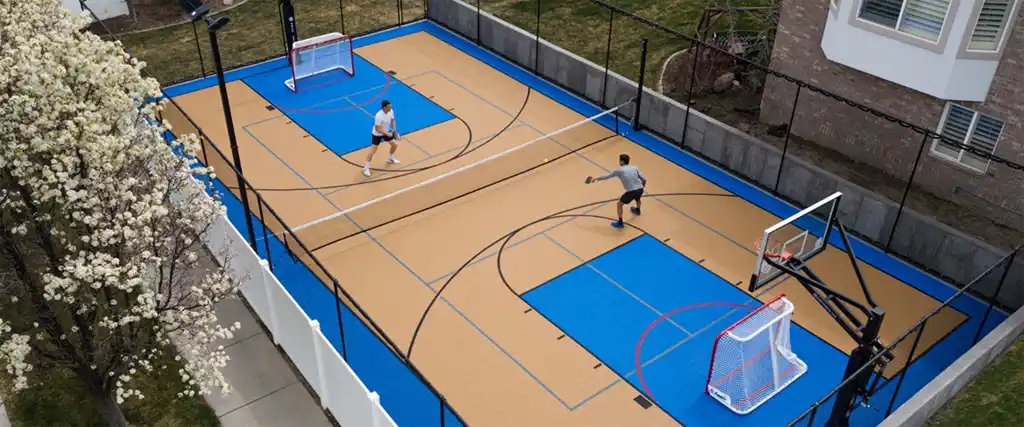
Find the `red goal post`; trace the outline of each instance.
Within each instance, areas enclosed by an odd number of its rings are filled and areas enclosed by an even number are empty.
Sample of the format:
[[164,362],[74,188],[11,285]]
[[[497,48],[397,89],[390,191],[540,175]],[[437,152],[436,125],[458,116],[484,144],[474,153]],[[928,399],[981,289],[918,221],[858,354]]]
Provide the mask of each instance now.
[[300,81],[323,73],[340,70],[350,75],[354,75],[354,54],[351,37],[340,33],[329,33],[312,38],[296,41],[289,53],[289,61],[293,75],[284,83],[293,91],[298,91],[298,86]]
[[790,345],[790,327],[794,306],[783,294],[748,314],[718,334],[714,343],[706,388],[706,392],[734,412],[741,415],[749,413],[778,393],[806,372],[808,366],[792,352]]

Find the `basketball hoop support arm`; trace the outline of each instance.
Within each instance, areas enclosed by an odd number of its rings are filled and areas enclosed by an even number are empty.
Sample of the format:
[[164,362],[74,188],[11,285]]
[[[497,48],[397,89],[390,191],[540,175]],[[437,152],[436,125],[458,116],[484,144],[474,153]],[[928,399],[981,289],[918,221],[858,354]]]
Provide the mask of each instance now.
[[[885,312],[874,301],[864,281],[844,226],[837,219],[836,224],[840,232],[847,253],[870,308],[835,291],[823,284],[819,277],[805,264],[796,259],[781,263],[769,258],[764,259],[769,264],[796,278],[801,284],[823,308],[857,342],[857,346],[851,354],[843,376],[843,381],[860,371],[859,375],[843,385],[837,393],[835,403],[826,426],[831,427],[849,427],[849,417],[858,396],[863,394],[867,400],[867,387],[874,369],[860,370],[872,359],[880,345],[878,339]],[[855,317],[845,305],[849,304],[864,314],[868,320],[863,324]],[[842,317],[835,310],[842,312]]]

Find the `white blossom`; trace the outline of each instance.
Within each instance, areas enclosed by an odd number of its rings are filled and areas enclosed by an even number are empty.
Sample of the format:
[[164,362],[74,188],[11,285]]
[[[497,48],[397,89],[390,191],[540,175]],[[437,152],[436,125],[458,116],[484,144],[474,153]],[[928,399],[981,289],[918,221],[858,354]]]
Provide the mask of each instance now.
[[[201,270],[205,258],[202,237],[225,209],[195,177],[213,172],[173,153],[179,151],[190,157],[199,151],[199,140],[193,135],[180,135],[170,144],[161,137],[171,127],[158,116],[167,105],[152,100],[161,96],[158,82],[140,75],[145,64],[129,57],[119,43],[106,41],[83,29],[90,23],[85,15],[71,16],[54,0],[0,0],[0,237],[13,241],[28,268],[19,275],[7,270],[0,288],[0,364],[19,390],[31,385],[33,367],[27,360],[58,360],[65,368],[75,363],[103,378],[117,378],[110,397],[119,403],[144,396],[132,385],[137,377],[153,370],[164,349],[176,346],[184,366],[180,373],[182,397],[230,390],[221,372],[229,359],[220,342],[231,337],[242,325],[221,325],[213,310],[216,303],[235,294],[238,282],[222,269]],[[78,351],[86,360],[72,360],[53,350],[61,345],[80,349],[88,342],[96,351]],[[40,305],[58,315],[56,320],[40,311]],[[32,357],[33,352],[46,352],[44,358]]]

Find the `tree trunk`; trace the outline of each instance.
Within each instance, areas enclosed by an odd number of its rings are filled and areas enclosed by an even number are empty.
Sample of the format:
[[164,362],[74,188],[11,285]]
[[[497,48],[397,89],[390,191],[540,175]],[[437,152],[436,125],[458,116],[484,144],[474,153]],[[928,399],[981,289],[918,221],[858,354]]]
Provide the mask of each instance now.
[[111,391],[106,389],[103,377],[91,369],[83,367],[75,370],[78,377],[85,382],[100,412],[107,421],[108,425],[112,427],[127,427],[128,424],[120,408],[112,395]]
[[109,392],[99,392],[93,391],[93,396],[101,413],[111,427],[127,427],[128,424],[119,406]]

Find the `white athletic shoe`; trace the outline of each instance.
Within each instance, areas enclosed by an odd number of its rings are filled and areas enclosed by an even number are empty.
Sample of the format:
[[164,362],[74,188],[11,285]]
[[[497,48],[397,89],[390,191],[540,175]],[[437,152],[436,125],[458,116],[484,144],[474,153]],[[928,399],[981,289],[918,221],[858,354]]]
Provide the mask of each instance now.
[[369,167],[364,167],[363,172],[364,176],[369,177],[371,176],[371,171]]
[[400,162],[399,160],[392,156],[387,159],[387,163],[392,164],[399,164]]

